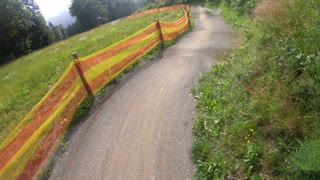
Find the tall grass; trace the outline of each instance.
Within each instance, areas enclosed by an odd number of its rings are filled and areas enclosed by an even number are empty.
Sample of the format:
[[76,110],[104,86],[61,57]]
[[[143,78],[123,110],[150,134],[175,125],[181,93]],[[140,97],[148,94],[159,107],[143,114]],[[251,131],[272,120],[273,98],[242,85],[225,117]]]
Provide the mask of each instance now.
[[74,52],[78,53],[81,58],[102,49],[129,36],[150,24],[156,19],[159,19],[163,21],[175,21],[184,15],[183,10],[174,10],[170,11],[162,12],[150,14],[132,19],[125,20],[112,24],[104,25],[92,30],[75,36],[46,48],[36,51],[29,55],[23,57],[0,67],[0,125],[0,144],[12,130],[20,121],[32,108],[48,91],[60,77],[72,60],[71,54]]
[[223,9],[224,17],[242,32],[243,38],[242,44],[225,60],[212,68],[200,81],[199,87],[195,91],[200,97],[198,101],[199,119],[194,128],[195,132],[194,158],[198,168],[197,179],[288,179],[320,179],[319,163],[320,107],[320,98],[319,94],[320,84],[320,30],[319,1],[308,0],[303,2],[298,0],[265,0],[248,14],[239,11],[223,0],[219,7]]

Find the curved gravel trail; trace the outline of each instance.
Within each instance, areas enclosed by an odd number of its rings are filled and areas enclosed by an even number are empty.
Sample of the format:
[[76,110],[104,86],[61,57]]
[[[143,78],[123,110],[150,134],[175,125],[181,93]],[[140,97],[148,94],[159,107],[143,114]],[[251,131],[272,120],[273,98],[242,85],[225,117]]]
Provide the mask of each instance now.
[[192,88],[196,86],[197,81],[203,72],[208,71],[218,55],[223,51],[230,48],[235,40],[235,34],[232,30],[222,19],[219,12],[210,13],[207,9],[197,6],[192,6],[193,18],[196,25],[193,31],[184,36],[174,45],[163,52],[162,57],[148,63],[126,77],[115,87],[114,91],[81,125],[71,136],[69,147],[56,163],[52,172],[51,179],[72,180],[107,179],[132,180],[157,179],[180,180],[193,179],[195,168],[191,160],[192,128],[196,117],[195,110],[195,100],[191,94]]

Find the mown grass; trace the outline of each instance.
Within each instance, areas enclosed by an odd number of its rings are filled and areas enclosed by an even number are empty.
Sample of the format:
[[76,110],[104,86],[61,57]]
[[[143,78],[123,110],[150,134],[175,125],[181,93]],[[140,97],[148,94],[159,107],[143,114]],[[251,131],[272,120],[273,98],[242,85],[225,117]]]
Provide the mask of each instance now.
[[19,122],[48,91],[59,78],[67,67],[72,61],[71,54],[76,51],[81,58],[102,49],[129,36],[150,24],[156,19],[159,19],[163,21],[175,21],[184,15],[183,10],[174,10],[142,16],[137,18],[124,20],[113,24],[109,24],[101,26],[93,30],[77,35],[46,48],[36,51],[31,54],[18,59],[10,63],[0,67],[0,125],[0,143],[3,142],[6,137]]
[[198,121],[194,127],[195,141],[193,149],[194,159],[197,166],[197,179],[320,179],[319,152],[320,143],[319,138],[320,133],[319,126],[320,99],[318,91],[320,87],[320,47],[319,11],[320,1],[283,0],[277,1],[265,0],[248,16],[241,15],[225,4],[220,4],[219,8],[223,9],[223,16],[242,33],[242,44],[225,59],[214,67],[200,79],[199,84],[194,93],[199,96],[198,105]]

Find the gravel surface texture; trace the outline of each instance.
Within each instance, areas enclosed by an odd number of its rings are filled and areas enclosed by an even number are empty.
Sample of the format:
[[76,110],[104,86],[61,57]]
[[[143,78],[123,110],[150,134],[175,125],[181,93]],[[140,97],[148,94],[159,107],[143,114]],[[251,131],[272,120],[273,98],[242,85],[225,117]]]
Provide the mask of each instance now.
[[69,146],[65,152],[55,164],[50,179],[73,180],[107,179],[114,180],[147,180],[152,179],[167,180],[184,180],[193,178],[195,168],[191,159],[192,129],[196,116],[196,101],[191,94],[192,88],[196,86],[198,80],[202,73],[209,70],[221,52],[231,48],[235,40],[235,33],[230,26],[225,23],[221,17],[219,11],[210,12],[208,9],[194,5],[192,9],[192,17],[195,23],[193,31],[185,35],[172,46],[164,50],[161,57],[144,65],[128,75],[118,84],[114,88],[114,92],[104,100],[101,104],[75,131],[69,139]]

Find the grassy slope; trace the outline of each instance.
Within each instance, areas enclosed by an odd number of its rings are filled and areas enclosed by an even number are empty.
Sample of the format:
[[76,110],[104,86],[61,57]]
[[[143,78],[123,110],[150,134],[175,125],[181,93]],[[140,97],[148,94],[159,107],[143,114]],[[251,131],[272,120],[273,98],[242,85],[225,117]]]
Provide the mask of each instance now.
[[273,1],[266,1],[258,6],[254,13],[249,17],[242,16],[223,5],[219,8],[224,9],[224,17],[242,32],[243,38],[242,44],[227,58],[202,77],[199,85],[194,92],[200,97],[198,101],[198,121],[194,127],[195,141],[193,151],[195,161],[197,165],[197,179],[204,179],[232,178],[239,179],[288,179],[320,179],[320,167],[319,160],[320,156],[319,125],[320,99],[318,91],[320,86],[319,21],[319,1],[300,2],[299,0],[282,0],[277,3]]
[[101,26],[90,31],[80,34],[28,55],[16,60],[9,64],[0,67],[0,139],[0,144],[12,130],[20,121],[32,108],[49,90],[72,61],[71,55],[73,52],[77,52],[81,58],[102,49],[134,33],[150,24],[156,19],[169,22],[174,21],[183,16],[183,10],[174,10],[172,11],[162,12],[122,21],[114,25],[109,24]]

